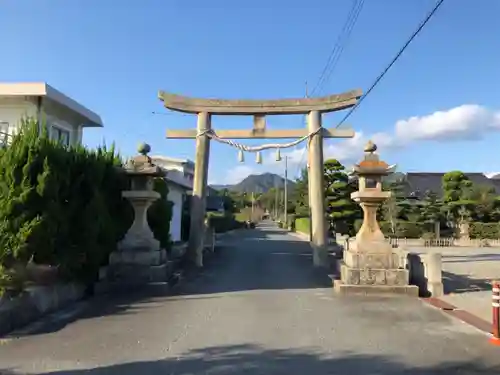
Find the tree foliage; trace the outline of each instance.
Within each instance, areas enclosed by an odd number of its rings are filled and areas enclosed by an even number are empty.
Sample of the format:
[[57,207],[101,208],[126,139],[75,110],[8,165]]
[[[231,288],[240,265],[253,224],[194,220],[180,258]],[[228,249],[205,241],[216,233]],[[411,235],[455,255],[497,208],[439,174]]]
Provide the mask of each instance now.
[[[44,127],[31,118],[22,122],[19,133],[13,137],[11,145],[0,150],[0,267],[8,268],[15,264],[25,264],[30,261],[37,263],[58,266],[62,275],[68,278],[88,282],[93,281],[97,276],[99,267],[106,264],[110,252],[116,249],[117,242],[125,235],[133,220],[131,206],[120,194],[128,185],[126,177],[120,170],[121,159],[114,149],[103,146],[91,151],[81,146],[68,147],[49,138]],[[169,230],[166,224],[160,224],[160,216],[169,221],[170,215],[168,211],[156,204],[150,216],[154,217],[155,235],[162,243],[166,242],[165,232]],[[167,192],[163,189],[162,196]]]
[[429,224],[439,222],[443,218],[442,207],[442,202],[438,198],[437,194],[431,191],[427,191],[423,199],[421,206],[420,214],[422,222]]
[[292,199],[297,217],[306,217],[310,215],[309,208],[308,172],[306,167],[301,170],[301,176],[296,180],[296,184],[293,191],[292,195]]
[[355,186],[349,179],[349,177],[345,171],[345,167],[336,159],[329,159],[324,164],[324,176],[325,188],[326,210],[328,220],[330,224],[330,228],[336,232],[350,233],[354,232],[354,221],[360,217],[360,207],[351,198],[351,193],[356,190]]
[[396,234],[398,222],[402,220],[407,220],[407,216],[412,213],[412,208],[409,203],[405,194],[405,183],[402,179],[398,179],[384,184],[384,190],[388,190],[392,193],[390,198],[383,202],[379,212],[382,220],[388,223],[391,229],[391,233]]
[[169,251],[171,246],[170,225],[172,217],[172,211],[173,203],[168,200],[168,187],[164,178],[155,178],[154,183],[154,190],[159,193],[161,197],[152,204],[148,210],[147,215],[148,223],[156,239],[159,241],[162,248]]
[[460,221],[469,218],[473,207],[472,195],[473,183],[462,171],[452,171],[447,173],[443,177],[443,201],[446,206],[445,209],[449,221],[455,225]]

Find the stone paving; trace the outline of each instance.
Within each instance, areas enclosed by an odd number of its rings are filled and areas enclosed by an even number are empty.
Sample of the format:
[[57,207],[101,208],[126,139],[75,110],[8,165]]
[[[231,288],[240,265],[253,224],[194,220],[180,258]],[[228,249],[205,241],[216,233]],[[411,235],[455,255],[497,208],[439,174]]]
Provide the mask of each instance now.
[[68,312],[14,338],[0,341],[0,374],[15,374],[101,375],[108,374],[336,374],[396,374],[419,375],[456,373],[469,374],[500,374],[500,349],[489,344],[487,336],[475,329],[446,315],[414,298],[404,297],[335,297],[327,274],[313,269],[309,244],[265,222],[255,230],[236,231],[227,239],[225,245],[199,276],[186,282],[174,291],[156,289],[114,298],[97,298],[88,302],[75,313]]

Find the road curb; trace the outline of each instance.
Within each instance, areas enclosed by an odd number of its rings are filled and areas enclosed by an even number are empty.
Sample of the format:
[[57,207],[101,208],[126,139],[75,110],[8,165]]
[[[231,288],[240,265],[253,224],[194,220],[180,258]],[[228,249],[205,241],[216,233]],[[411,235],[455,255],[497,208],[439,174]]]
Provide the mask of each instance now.
[[430,297],[428,298],[419,298],[422,302],[440,310],[444,313],[469,325],[491,336],[492,325],[491,323],[465,310],[459,308],[447,302],[435,297]]

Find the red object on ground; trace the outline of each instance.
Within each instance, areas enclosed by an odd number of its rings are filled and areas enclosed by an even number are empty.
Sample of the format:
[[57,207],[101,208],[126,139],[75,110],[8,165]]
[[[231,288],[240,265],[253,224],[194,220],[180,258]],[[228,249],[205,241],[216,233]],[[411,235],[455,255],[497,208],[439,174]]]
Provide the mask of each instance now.
[[492,344],[500,346],[500,282],[494,281],[492,284],[492,333],[493,337],[489,340]]

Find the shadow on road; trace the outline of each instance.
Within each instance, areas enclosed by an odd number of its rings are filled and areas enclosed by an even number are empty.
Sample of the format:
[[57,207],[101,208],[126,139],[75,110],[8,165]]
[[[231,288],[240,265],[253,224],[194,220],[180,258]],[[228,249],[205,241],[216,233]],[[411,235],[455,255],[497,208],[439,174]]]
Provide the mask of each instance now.
[[442,277],[444,292],[446,295],[451,293],[456,294],[472,292],[477,292],[482,291],[491,290],[491,280],[483,279],[476,279],[465,275],[461,275],[449,272],[442,271]]
[[186,295],[208,294],[257,290],[310,289],[332,287],[332,282],[328,275],[330,270],[313,267],[313,252],[308,242],[296,239],[284,231],[273,228],[269,229],[264,227],[253,230],[242,230],[237,232],[227,240],[226,245],[220,248],[218,253],[209,264],[198,276],[194,281],[179,289],[179,294]]
[[496,262],[500,261],[500,253],[475,253],[477,254],[457,255],[443,255],[443,263],[459,263],[480,262]]
[[[444,292],[446,294],[458,294],[491,290],[491,283],[492,279],[482,278],[475,278],[465,274],[460,274],[448,271],[443,271],[442,273]],[[460,255],[443,254],[443,265],[455,263],[475,263],[480,262],[481,266],[485,262],[495,262],[494,265],[500,261],[500,254],[496,253],[465,253]],[[495,269],[491,264],[487,266]]]
[[[399,359],[391,358],[381,355],[364,355],[346,352],[335,358],[320,357],[313,352],[290,350],[266,350],[254,345],[238,345],[234,346],[213,347],[189,352],[176,358],[153,361],[134,362],[89,369],[48,372],[44,374],[61,375],[131,375],[146,374],[151,375],[160,374],[164,375],[185,374],[276,374],[347,375],[362,375],[373,374],[396,375],[403,374],[408,375],[483,374],[500,374],[500,367],[492,367],[482,364],[480,360],[472,362],[447,362],[432,366],[428,366],[423,363],[417,367],[406,365]],[[14,368],[0,373],[4,375],[18,375]]]
[[260,290],[311,289],[332,287],[332,282],[328,275],[328,270],[313,268],[311,247],[308,242],[296,240],[285,231],[272,227],[261,229],[235,231],[211,257],[207,258],[203,269],[187,272],[184,281],[174,288],[159,286],[112,296],[100,296],[92,298],[82,303],[82,308],[77,314],[69,314],[63,318],[59,316],[47,316],[27,329],[6,337],[44,334],[59,331],[72,322],[77,320],[94,318],[111,315],[136,314],[159,303],[164,304],[173,303],[180,300],[220,298],[217,293],[239,292]]

